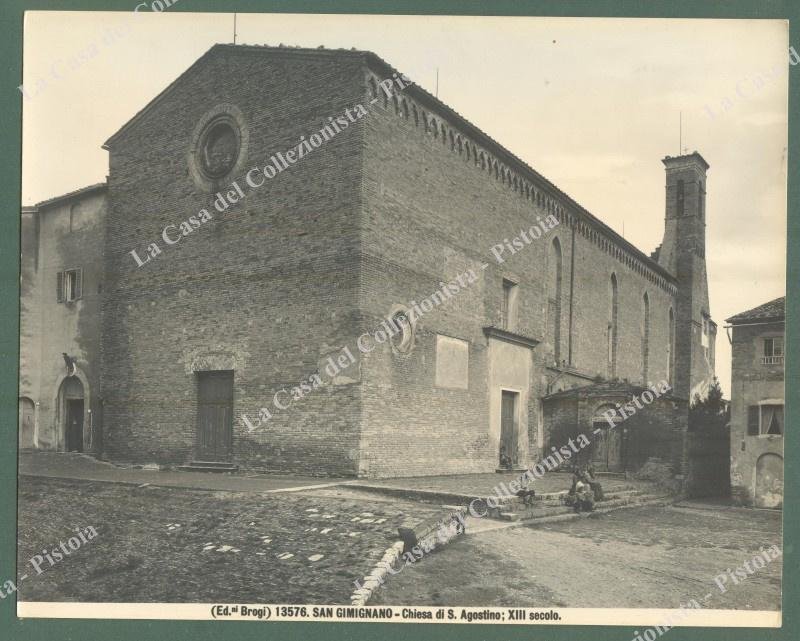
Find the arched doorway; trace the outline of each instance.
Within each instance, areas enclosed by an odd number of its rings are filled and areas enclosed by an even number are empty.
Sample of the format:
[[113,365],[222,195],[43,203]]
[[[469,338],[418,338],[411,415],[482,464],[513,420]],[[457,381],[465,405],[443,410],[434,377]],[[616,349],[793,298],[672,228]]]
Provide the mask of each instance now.
[[30,449],[35,447],[35,404],[29,397],[19,397],[19,449]]
[[84,441],[84,386],[77,376],[68,376],[61,384],[59,395],[59,405],[61,409],[64,450],[82,452]]
[[[622,471],[623,467],[622,448],[622,430],[618,425],[622,419],[616,410],[616,406],[609,402],[598,407],[593,414],[592,423],[592,437],[591,460],[592,465],[597,471],[614,472]],[[612,415],[613,429],[610,425],[606,416]],[[614,414],[607,414],[610,410]]]
[[754,495],[754,502],[756,507],[769,508],[781,508],[783,501],[783,459],[779,454],[767,453],[759,457],[756,466],[756,473]]

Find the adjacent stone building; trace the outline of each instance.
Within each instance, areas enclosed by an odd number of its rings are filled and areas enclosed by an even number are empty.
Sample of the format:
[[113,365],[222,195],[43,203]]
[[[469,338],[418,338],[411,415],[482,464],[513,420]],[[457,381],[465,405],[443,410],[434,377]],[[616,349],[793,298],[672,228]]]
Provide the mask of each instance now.
[[[593,443],[575,457],[579,465],[591,464],[596,471],[609,472],[637,472],[649,460],[657,459],[672,470],[673,474],[682,478],[688,471],[686,440],[688,401],[670,391],[660,394],[658,385],[651,388],[619,381],[608,381],[564,390],[548,395],[543,399],[544,419],[549,437],[546,443],[546,453],[584,433]],[[640,400],[641,409],[631,402],[632,397]],[[628,403],[628,411],[620,412],[619,407],[624,408]]]
[[781,507],[783,502],[784,461],[783,456],[784,428],[784,366],[785,298],[781,297],[727,319],[732,347],[731,426],[731,486],[733,499],[741,504],[759,507]]
[[99,401],[101,352],[100,339],[101,300],[103,292],[103,258],[107,201],[105,183],[88,187],[23,209],[21,218],[20,383],[19,413],[20,417],[19,448],[33,448],[98,452],[101,447],[102,406]]
[[[500,465],[519,467],[537,460],[552,439],[541,400],[548,395],[603,380],[631,386],[666,380],[674,387],[676,413],[664,420],[663,430],[685,430],[685,400],[713,378],[715,326],[709,309],[704,254],[706,161],[697,153],[666,159],[666,211],[664,243],[650,256],[640,251],[504,147],[372,53],[362,51],[216,45],[108,140],[109,178],[102,194],[105,236],[100,253],[85,255],[102,274],[91,287],[103,286],[101,326],[75,327],[79,341],[99,342],[101,352],[60,349],[76,356],[79,371],[101,371],[102,439],[92,437],[93,451],[114,460],[225,469],[236,467],[327,475],[391,476],[491,471]],[[48,429],[58,435],[66,430],[59,417],[47,416]],[[63,436],[48,445],[64,448]]]

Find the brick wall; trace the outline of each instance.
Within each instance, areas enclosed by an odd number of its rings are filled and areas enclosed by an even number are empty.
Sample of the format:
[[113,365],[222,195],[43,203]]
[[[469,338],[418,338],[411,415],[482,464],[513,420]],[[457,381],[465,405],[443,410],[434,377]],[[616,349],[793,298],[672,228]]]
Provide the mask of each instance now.
[[[502,280],[518,283],[515,333],[540,342],[533,350],[523,430],[531,459],[536,460],[543,437],[540,400],[551,382],[585,384],[597,375],[609,377],[608,350],[612,273],[618,281],[617,377],[643,381],[644,295],[648,296],[650,313],[647,381],[667,378],[669,311],[675,307],[675,281],[550,184],[424,93],[411,89],[389,101],[373,85],[394,72],[366,54],[217,46],[197,62],[164,93],[110,140],[109,212],[105,272],[109,294],[103,308],[103,368],[107,454],[116,459],[181,463],[193,458],[197,416],[197,370],[234,369],[234,461],[270,471],[381,476],[494,470],[498,444],[490,438],[488,357],[483,327],[501,325]],[[198,123],[216,108],[234,105],[249,137],[239,182],[249,167],[266,165],[271,154],[286,150],[359,101],[369,108],[369,115],[221,214],[211,209],[215,190],[197,184],[188,162]],[[445,283],[472,270],[477,281],[418,320],[413,350],[401,355],[388,342],[363,355],[346,375],[277,413],[271,401],[276,391],[293,386],[316,370],[323,358],[353,343],[399,306],[428,297]],[[469,346],[467,389],[436,387],[436,335],[465,340]],[[490,249],[546,218],[561,224],[499,265]],[[557,236],[562,256],[560,355],[568,367],[566,375],[554,365],[553,240]],[[169,248],[160,238],[163,227],[186,220],[206,206],[215,218]],[[271,406],[274,416],[263,431],[249,434],[239,417]],[[149,243],[157,242],[163,253],[139,268],[129,253],[133,248],[142,258]]]
[[[166,247],[159,236],[165,225],[178,223],[212,203],[213,192],[199,188],[190,174],[187,158],[197,122],[218,104],[233,104],[240,111],[249,140],[245,168],[268,165],[270,154],[296,146],[301,135],[315,134],[328,119],[353,106],[361,92],[358,60],[277,52],[267,55],[255,48],[216,47],[189,70],[167,93],[110,142],[110,214],[106,264],[110,293],[106,301],[103,341],[108,456],[117,459],[179,463],[193,458],[197,413],[196,368],[234,368],[234,460],[249,467],[309,474],[354,474],[357,467],[360,392],[357,384],[332,386],[313,392],[281,413],[271,404],[275,391],[293,386],[316,370],[321,357],[356,335],[359,239],[357,221],[360,180],[360,130],[352,126],[258,189],[250,190],[244,202],[208,222],[174,246]],[[275,415],[264,430],[250,433],[240,419],[242,412],[254,416],[262,405],[271,407]],[[128,252],[133,248],[143,255],[146,244],[156,240],[164,253],[138,269]]]
[[[571,215],[550,189],[530,184],[472,136],[423,96],[410,90],[385,103],[380,88],[375,94],[369,84],[387,76],[378,68],[367,74],[365,90],[368,99],[377,98],[371,117],[366,121],[362,224],[363,256],[360,304],[369,323],[376,323],[396,305],[427,296],[458,274],[473,268],[479,281],[425,316],[417,328],[417,344],[410,355],[397,355],[388,344],[365,357],[363,392],[364,432],[362,473],[373,475],[435,474],[469,470],[491,471],[497,464],[497,450],[487,438],[488,425],[487,342],[481,327],[500,324],[503,278],[518,282],[516,332],[542,341],[534,350],[527,426],[530,456],[535,460],[540,440],[540,398],[558,372],[546,369],[554,360],[553,332],[548,329],[548,300],[552,297],[550,245],[557,236],[562,249],[561,355],[567,360],[571,346],[574,380],[586,385],[596,374],[608,375],[607,334],[610,315],[610,279],[613,272],[619,281],[618,377],[642,381],[643,298],[646,291],[650,300],[649,381],[666,379],[670,309],[674,299],[674,285],[606,236]],[[469,390],[438,389],[434,383],[436,333],[462,339],[469,343]],[[562,221],[560,225],[513,256],[506,250],[500,265],[489,250],[550,214]]]

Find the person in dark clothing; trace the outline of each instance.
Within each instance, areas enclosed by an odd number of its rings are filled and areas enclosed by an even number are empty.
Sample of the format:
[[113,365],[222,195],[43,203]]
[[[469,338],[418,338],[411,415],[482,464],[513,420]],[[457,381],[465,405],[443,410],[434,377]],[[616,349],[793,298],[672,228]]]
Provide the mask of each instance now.
[[594,510],[594,493],[590,485],[584,480],[582,471],[578,470],[573,475],[573,479],[572,486],[564,500],[565,505],[572,507],[577,514],[583,511],[590,512]]
[[599,502],[605,499],[602,486],[595,476],[593,465],[589,464],[581,471],[581,479],[585,483],[589,485],[594,495],[594,500]]

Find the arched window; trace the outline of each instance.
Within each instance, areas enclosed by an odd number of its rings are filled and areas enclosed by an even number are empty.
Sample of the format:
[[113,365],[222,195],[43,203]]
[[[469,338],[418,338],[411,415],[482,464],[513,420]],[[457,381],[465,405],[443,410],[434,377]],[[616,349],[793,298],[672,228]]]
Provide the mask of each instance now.
[[618,287],[616,275],[612,273],[610,281],[610,302],[608,328],[607,336],[608,354],[608,370],[610,378],[617,378],[617,353],[618,331]]
[[673,310],[670,307],[668,318],[669,327],[668,328],[668,336],[669,336],[667,352],[667,380],[671,387],[674,383],[673,379],[674,371],[674,351],[675,329],[675,322]]
[[623,418],[615,404],[611,403],[605,403],[596,408],[592,416],[592,424],[593,428],[599,427],[603,429],[610,427],[609,422],[609,418],[615,425],[622,422]]
[[648,382],[649,367],[649,349],[650,327],[650,307],[648,295],[646,291],[643,296],[643,312],[642,335],[642,379],[645,386]]
[[561,320],[563,267],[561,246],[558,238],[554,238],[551,244],[549,267],[549,292],[548,309],[549,329],[554,359],[557,364],[561,362]]

